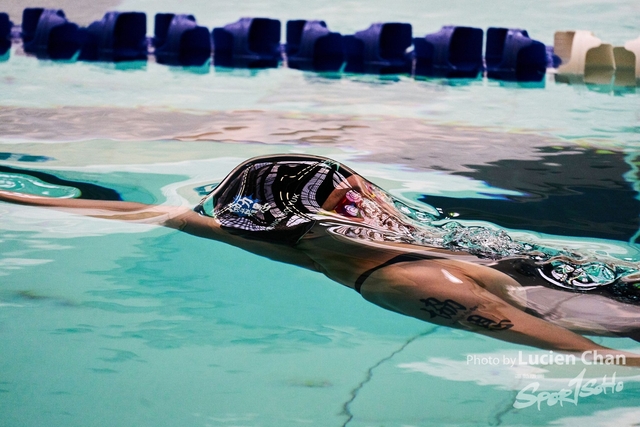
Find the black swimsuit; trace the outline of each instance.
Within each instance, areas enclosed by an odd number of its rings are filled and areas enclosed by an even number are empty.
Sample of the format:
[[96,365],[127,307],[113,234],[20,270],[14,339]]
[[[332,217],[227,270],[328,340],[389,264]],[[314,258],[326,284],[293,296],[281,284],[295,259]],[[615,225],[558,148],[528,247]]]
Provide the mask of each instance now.
[[359,276],[355,282],[355,286],[354,287],[357,292],[361,293],[361,288],[363,284],[369,277],[373,273],[378,270],[394,264],[405,262],[423,260],[433,260],[438,258],[436,257],[427,255],[419,253],[405,253],[392,258],[389,260],[381,264],[366,271]]

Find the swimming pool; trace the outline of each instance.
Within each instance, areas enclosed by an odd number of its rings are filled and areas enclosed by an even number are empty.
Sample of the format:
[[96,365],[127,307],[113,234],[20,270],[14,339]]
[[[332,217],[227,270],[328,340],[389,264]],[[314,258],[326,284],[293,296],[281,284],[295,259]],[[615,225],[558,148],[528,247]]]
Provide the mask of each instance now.
[[[586,375],[600,380],[614,372],[625,387],[618,392],[585,397],[576,404],[513,408],[517,393],[535,380],[550,392],[564,389],[581,371],[574,366],[507,366],[503,358],[542,352],[428,324],[387,312],[318,274],[263,259],[231,247],[153,227],[110,222],[1,203],[0,242],[0,426],[80,425],[345,426],[416,425],[632,425],[640,418],[638,373],[625,368],[591,367]],[[342,161],[400,198],[439,208],[456,219],[491,221],[530,238],[603,253],[637,262],[640,203],[637,196],[640,111],[638,93],[555,83],[550,75],[543,85],[530,87],[487,80],[414,80],[407,77],[327,76],[283,68],[256,71],[170,68],[150,62],[131,66],[41,61],[14,53],[0,65],[0,166],[36,170],[117,190],[125,200],[192,206],[199,200],[198,188],[218,182],[239,162],[254,155],[294,152],[324,155]],[[496,9],[474,2],[351,1],[336,3],[244,2],[240,5],[190,1],[180,3],[126,0],[109,8],[145,11],[150,21],[157,11],[193,13],[202,26],[221,26],[246,15],[326,20],[331,29],[349,34],[377,21],[411,22],[415,36],[435,31],[445,24],[523,27],[535,38],[550,45],[555,30],[585,28],[617,46],[638,36],[636,2],[572,1],[505,4]],[[56,2],[73,21],[87,23],[100,18],[105,10],[88,11],[78,2]],[[638,344],[628,339],[596,338],[598,343],[639,352]]]

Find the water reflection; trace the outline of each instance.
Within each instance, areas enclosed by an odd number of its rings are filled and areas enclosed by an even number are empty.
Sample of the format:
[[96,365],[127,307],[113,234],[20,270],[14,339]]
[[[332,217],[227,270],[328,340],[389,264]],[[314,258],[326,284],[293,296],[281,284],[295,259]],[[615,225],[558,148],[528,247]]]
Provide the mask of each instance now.
[[640,225],[640,204],[633,184],[638,178],[621,152],[579,148],[565,149],[548,147],[539,149],[541,160],[505,159],[483,164],[467,165],[471,170],[454,173],[487,182],[490,186],[516,191],[524,196],[507,196],[503,200],[469,199],[459,199],[437,196],[425,196],[420,200],[441,208],[447,213],[457,213],[462,218],[470,218],[489,221],[508,228],[524,229],[552,234],[592,237],[629,241],[636,233]]
[[0,152],[0,160],[5,160],[23,162],[44,162],[54,160],[52,157],[36,155],[31,155],[18,153],[4,152]]
[[209,74],[211,70],[210,60],[207,60],[203,65],[199,66],[169,66],[170,71],[176,75],[181,74],[193,74],[202,75]]
[[115,190],[91,183],[64,179],[52,174],[37,171],[27,170],[0,165],[0,189],[18,192],[24,192],[29,194],[44,195],[52,197],[73,197],[104,200],[121,200],[120,195]]

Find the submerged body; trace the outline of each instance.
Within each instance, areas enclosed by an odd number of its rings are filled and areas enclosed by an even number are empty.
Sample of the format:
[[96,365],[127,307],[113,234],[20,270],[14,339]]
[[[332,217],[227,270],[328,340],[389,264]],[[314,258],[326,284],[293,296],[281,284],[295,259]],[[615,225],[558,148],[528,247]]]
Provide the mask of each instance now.
[[[504,232],[480,227],[465,227],[453,221],[443,222],[401,203],[345,166],[326,158],[289,155],[250,159],[233,170],[194,210],[116,201],[47,198],[0,191],[0,200],[10,202],[68,210],[90,216],[131,221],[153,222],[198,236],[221,241],[269,258],[321,272],[331,279],[361,293],[364,298],[384,308],[436,324],[465,329],[511,342],[569,352],[610,351],[575,333],[640,337],[640,279],[636,266],[619,262],[580,259],[565,251],[514,241]],[[637,355],[628,355],[628,364],[638,364]]]

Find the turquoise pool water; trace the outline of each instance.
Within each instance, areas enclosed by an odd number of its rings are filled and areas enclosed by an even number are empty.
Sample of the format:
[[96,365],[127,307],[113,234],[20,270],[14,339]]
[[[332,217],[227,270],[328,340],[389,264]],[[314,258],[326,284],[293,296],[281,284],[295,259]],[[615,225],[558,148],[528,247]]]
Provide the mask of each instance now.
[[[599,381],[615,372],[623,390],[583,398],[576,404],[514,408],[517,392],[536,380],[544,390],[560,391],[581,373],[577,366],[508,366],[503,358],[545,353],[460,331],[440,328],[379,309],[345,288],[315,273],[262,259],[238,249],[149,226],[105,221],[0,203],[0,426],[302,426],[532,426],[630,426],[639,421],[640,375],[630,368],[588,367],[586,375]],[[40,61],[14,50],[0,66],[0,167],[34,170],[115,189],[125,200],[192,206],[199,200],[198,188],[220,181],[239,161],[261,154],[293,152],[325,155],[344,162],[395,195],[462,220],[495,222],[521,238],[638,262],[639,205],[640,95],[631,90],[558,84],[549,75],[543,85],[528,87],[485,80],[414,80],[407,77],[325,76],[283,68],[259,71],[169,68],[151,62],[130,66]],[[246,15],[326,20],[331,29],[347,34],[379,21],[410,21],[416,36],[450,25],[524,27],[534,39],[551,44],[554,30],[587,29],[617,46],[640,35],[638,2],[572,1],[513,2],[493,7],[473,1],[435,2],[388,1],[219,3],[124,0],[115,9],[146,11],[151,24],[155,12],[193,13],[203,26],[221,26]],[[595,338],[600,344],[640,352],[640,344],[629,339]],[[61,3],[70,18],[87,15],[80,2]],[[0,188],[17,182],[3,173]],[[102,17],[98,9],[89,21]],[[498,364],[481,363],[497,357]]]

